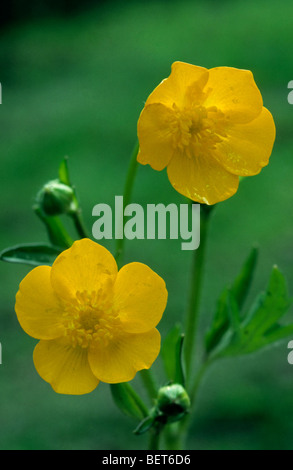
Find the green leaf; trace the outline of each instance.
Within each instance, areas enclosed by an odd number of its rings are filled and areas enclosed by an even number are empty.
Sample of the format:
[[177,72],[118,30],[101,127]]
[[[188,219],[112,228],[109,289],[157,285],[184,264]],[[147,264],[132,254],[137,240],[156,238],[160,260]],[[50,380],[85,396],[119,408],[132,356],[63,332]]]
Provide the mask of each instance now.
[[177,324],[168,332],[166,337],[163,342],[161,349],[161,355],[165,369],[168,379],[172,381],[174,380],[175,372],[174,351],[177,343],[181,334],[181,325]]
[[240,310],[243,306],[249,292],[251,284],[253,279],[253,275],[257,264],[258,256],[258,247],[253,247],[248,257],[244,263],[241,270],[239,274],[234,281],[232,287],[232,291]]
[[49,245],[36,243],[34,244],[25,244],[19,245],[5,249],[0,254],[0,259],[5,262],[16,263],[24,264],[33,266],[48,265],[52,265],[56,258],[62,251],[62,249]]
[[183,352],[184,334],[181,334],[176,344],[175,353],[175,370],[174,383],[180,384],[185,387],[185,377],[183,365]]
[[163,343],[161,350],[161,354],[168,379],[174,383],[178,383],[184,386],[185,379],[184,376],[183,363],[182,352],[183,348],[184,336],[181,331],[181,327],[178,323],[170,330]]
[[257,331],[261,334],[271,328],[284,314],[288,309],[291,303],[291,299],[289,298],[286,281],[283,275],[275,265],[274,265],[266,291],[260,294],[255,303],[252,307],[248,315],[245,323],[246,325],[246,332],[249,333]]
[[285,326],[277,325],[263,336],[266,343],[267,344],[275,343],[281,340],[291,337],[293,334],[293,324],[292,324]]
[[239,333],[240,329],[241,320],[240,315],[239,307],[234,294],[232,290],[228,290],[227,303],[227,309],[229,317],[230,324],[235,333]]
[[61,163],[59,167],[59,178],[60,182],[66,185],[71,186],[69,174],[68,161],[68,157],[65,157]]
[[238,307],[239,311],[241,310],[249,292],[257,262],[258,254],[258,248],[253,247],[249,255],[245,261],[238,275],[235,279],[231,287],[226,287],[221,294],[218,301],[214,318],[211,326],[206,335],[205,341],[206,353],[208,354],[216,348],[229,328],[231,319],[228,306],[230,294],[231,293]]
[[208,332],[206,333],[205,342],[206,353],[208,354],[217,347],[221,340],[223,336],[227,331],[230,325],[229,320],[229,315],[227,301],[229,293],[229,289],[227,287],[221,294],[219,298],[217,303],[216,312],[211,326]]
[[111,384],[110,387],[113,399],[118,408],[125,414],[128,416],[136,418],[140,420],[148,416],[148,410],[140,398],[128,383],[120,383],[118,384]]
[[232,328],[226,338],[224,348],[218,353],[217,357],[235,356],[253,353],[267,346],[292,335],[293,329],[293,325],[289,325],[285,326],[279,325],[279,320],[285,315],[292,303],[292,299],[288,295],[287,285],[284,277],[277,267],[274,267],[271,274],[267,289],[262,293],[258,297],[237,331]]
[[155,424],[155,420],[156,418],[157,417],[149,415],[151,416],[148,416],[141,421],[134,431],[133,431],[135,435],[141,435],[145,433],[150,430],[150,428]]

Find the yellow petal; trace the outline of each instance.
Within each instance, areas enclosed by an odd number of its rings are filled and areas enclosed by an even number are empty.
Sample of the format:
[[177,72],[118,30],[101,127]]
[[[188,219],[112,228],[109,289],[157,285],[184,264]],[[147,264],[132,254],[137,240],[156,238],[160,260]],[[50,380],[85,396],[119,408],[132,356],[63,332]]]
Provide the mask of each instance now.
[[173,142],[173,136],[171,130],[172,123],[174,119],[174,115],[173,111],[162,104],[156,103],[145,107],[140,116],[138,123],[138,136],[140,147],[140,151],[138,157],[138,161],[142,164],[150,164],[153,169],[160,171],[167,166],[174,153]]
[[140,370],[150,368],[160,352],[160,334],[155,328],[148,332],[140,334],[128,334],[126,333],[115,338],[109,343],[107,347],[100,346],[94,341],[89,350],[89,361],[92,371],[99,380],[108,383],[120,383],[129,381],[133,379],[136,373]]
[[77,291],[85,291],[89,292],[96,291],[102,285],[106,278],[112,277],[114,281],[117,274],[117,265],[115,260],[111,253],[104,247],[88,239],[83,239],[75,242],[70,248],[59,255],[52,267],[51,278],[52,285],[56,293],[62,297],[75,297]]
[[234,174],[244,176],[254,175],[259,173],[263,167],[267,165],[270,157],[275,139],[276,131],[274,121],[270,112],[264,107],[261,114],[254,120],[247,124],[239,124],[232,127],[228,132],[228,137],[218,144],[216,156],[219,162],[229,171]]
[[119,272],[114,287],[114,295],[113,302],[114,308],[119,314],[123,330],[132,333],[139,333],[148,331],[156,326],[159,322],[166,307],[168,294],[163,279],[159,276],[146,265],[139,263],[130,263],[122,268]]
[[189,158],[184,153],[177,154],[173,158],[167,168],[169,180],[175,189],[180,193],[194,201],[206,204],[211,205],[224,200],[235,194],[238,188],[239,182],[239,178],[225,170],[215,159],[208,155],[200,157],[194,155]]
[[51,385],[55,392],[62,394],[75,395],[80,395],[92,392],[97,386],[99,382],[90,369],[88,361],[88,350],[78,347],[74,348],[63,339],[58,340],[44,341],[40,341],[35,348],[33,357],[35,366],[37,371],[42,378]]
[[48,266],[41,266],[32,270],[23,280],[20,285],[19,290],[16,296],[16,301],[15,310],[20,324],[26,333],[35,338],[40,339],[53,339],[63,335],[63,329],[61,321],[62,315],[62,311],[57,297],[51,286],[50,278],[51,268]]
[[205,68],[178,61],[173,63],[171,73],[169,77],[161,82],[150,95],[146,101],[146,105],[154,103],[161,103],[171,108],[172,108],[174,102],[179,107],[183,105],[185,101],[185,96],[189,87],[193,85],[198,84],[199,89],[202,89],[208,80],[209,74],[208,70]]
[[246,123],[257,117],[262,110],[263,102],[261,94],[255,82],[251,71],[238,69],[229,67],[218,67],[209,70],[209,79],[206,87],[206,91],[210,90],[208,97],[204,104],[206,107],[215,106],[223,112],[229,118],[234,122],[241,123]]

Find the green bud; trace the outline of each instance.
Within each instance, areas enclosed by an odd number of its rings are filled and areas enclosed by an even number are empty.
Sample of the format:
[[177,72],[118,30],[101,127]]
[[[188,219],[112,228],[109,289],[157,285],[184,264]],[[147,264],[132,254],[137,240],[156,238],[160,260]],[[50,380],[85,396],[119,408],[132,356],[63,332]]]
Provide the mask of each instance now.
[[58,180],[53,180],[45,184],[38,194],[36,199],[37,204],[41,209],[45,215],[50,216],[56,216],[69,213],[75,210],[74,192],[71,187],[62,183]]
[[190,400],[188,395],[186,391],[182,385],[178,384],[171,384],[163,387],[159,390],[157,400],[157,411],[161,416],[165,416],[168,422],[172,422],[180,420],[188,411],[190,407]]

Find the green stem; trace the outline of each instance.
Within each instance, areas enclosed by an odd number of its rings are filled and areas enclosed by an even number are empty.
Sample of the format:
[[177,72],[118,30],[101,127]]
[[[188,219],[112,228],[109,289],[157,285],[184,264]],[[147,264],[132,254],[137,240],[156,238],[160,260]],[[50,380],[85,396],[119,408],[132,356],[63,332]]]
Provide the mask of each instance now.
[[191,402],[191,406],[194,407],[196,402],[197,395],[199,388],[206,373],[212,362],[212,360],[208,360],[202,364],[195,378],[189,394]]
[[184,350],[186,373],[186,379],[187,387],[190,383],[190,378],[192,370],[194,349],[195,349],[198,323],[199,317],[199,309],[201,297],[201,290],[203,278],[203,271],[205,259],[207,237],[209,221],[212,207],[211,206],[201,205],[200,238],[200,245],[198,249],[194,251],[194,255],[192,267],[190,293],[190,298],[187,313],[185,332],[185,346]]
[[161,449],[160,448],[160,444],[161,430],[163,429],[159,429],[153,428],[155,429],[151,429],[149,433],[149,446],[148,450],[153,450],[153,451]]
[[140,371],[140,376],[144,385],[145,388],[152,403],[155,399],[156,399],[158,391],[158,387],[156,385],[153,377],[150,370],[149,369],[145,369]]
[[70,247],[73,243],[72,239],[67,232],[60,219],[56,216],[48,216],[44,215],[41,209],[38,206],[33,208],[36,214],[42,221],[46,227],[49,239],[52,244],[60,247],[65,249]]
[[149,411],[147,407],[144,403],[143,401],[134,389],[129,383],[125,383],[124,385],[127,390],[129,394],[132,398],[141,412],[144,418],[148,416],[149,415]]
[[77,232],[80,238],[89,238],[86,227],[85,226],[82,217],[81,209],[78,208],[78,209],[71,213],[70,214],[70,215],[72,218]]
[[[137,157],[139,149],[139,143],[137,142],[131,156],[125,185],[124,189],[123,198],[124,207],[126,207],[130,202],[134,183],[138,165],[137,161]],[[118,264],[118,261],[121,265],[124,247],[124,235],[122,239],[118,239],[116,245],[116,255],[115,257]],[[123,214],[123,229],[124,227],[124,212]]]
[[182,436],[183,432],[181,429],[181,422],[176,422],[166,426],[165,430],[165,434],[166,450],[183,450],[182,443]]
[[185,329],[185,343],[184,347],[186,374],[186,382],[188,389],[191,402],[191,407],[190,411],[180,423],[175,427],[167,429],[165,434],[167,446],[169,450],[179,450],[184,449],[184,445],[186,438],[191,417],[194,410],[197,394],[203,378],[212,360],[207,360],[202,363],[196,375],[193,384],[191,379],[191,375],[193,363],[193,356],[196,343],[199,318],[199,311],[201,296],[201,292],[203,277],[203,272],[205,259],[208,229],[211,212],[213,207],[204,205],[201,206],[200,247],[195,251],[192,266],[190,293],[190,297],[187,314]]
[[[176,447],[177,445],[177,450],[184,449],[184,444],[185,444],[191,419],[194,413],[196,405],[196,401],[198,392],[203,379],[207,371],[210,366],[212,361],[208,361],[204,362],[199,369],[192,386],[189,394],[191,402],[191,407],[188,414],[184,418],[180,423],[176,434],[174,440]],[[175,439],[177,434],[177,440]]]
[[[134,184],[138,166],[137,157],[139,150],[139,144],[138,140],[132,152],[130,160],[123,194],[123,206],[126,207],[130,203]],[[157,388],[155,382],[153,378],[150,370],[141,370],[140,373],[141,378],[147,393],[151,401],[155,399],[157,395]],[[122,239],[118,239],[116,243],[116,253],[115,258],[119,268],[121,266],[123,261],[124,243],[124,236]],[[124,228],[124,208],[123,210],[123,230]]]

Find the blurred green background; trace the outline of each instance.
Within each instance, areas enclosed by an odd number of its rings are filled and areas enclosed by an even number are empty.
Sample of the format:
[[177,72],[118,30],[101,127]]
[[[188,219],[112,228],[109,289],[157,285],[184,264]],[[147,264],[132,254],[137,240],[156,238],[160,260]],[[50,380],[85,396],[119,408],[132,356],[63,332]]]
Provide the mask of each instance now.
[[[210,68],[223,65],[250,69],[276,122],[277,138],[269,166],[258,176],[243,181],[236,196],[218,206],[212,222],[204,284],[201,327],[203,334],[209,323],[219,293],[234,277],[253,244],[260,245],[260,259],[249,302],[267,283],[271,267],[276,263],[288,279],[289,289],[293,292],[292,137],[293,109],[287,102],[287,83],[293,79],[291,46],[293,7],[291,0],[203,1],[136,1],[73,2],[70,12],[65,2],[23,2],[14,0],[10,5],[9,16],[1,20],[0,51],[0,79],[3,89],[3,103],[0,107],[0,164],[1,186],[0,211],[0,250],[21,242],[47,241],[45,230],[31,209],[35,195],[44,182],[56,177],[59,164],[64,155],[69,155],[71,176],[79,194],[88,228],[94,223],[91,212],[94,205],[101,202],[113,205],[115,195],[122,194],[130,154],[136,141],[136,122],[147,96],[160,81],[169,75],[172,61],[179,60]],[[0,267],[1,291],[0,341],[2,345],[2,364],[0,368],[0,449],[144,449],[145,438],[131,435],[135,423],[120,414],[113,405],[108,386],[103,384],[92,394],[80,397],[58,396],[35,372],[31,353],[36,342],[20,329],[14,313],[14,299],[19,283],[30,267],[1,263]],[[274,348],[250,357],[223,361],[211,369],[200,391],[197,410],[188,442],[188,449],[293,450],[293,368],[287,364],[287,341]],[[180,241],[126,241],[126,261],[144,261],[165,279],[169,292],[169,303],[160,328],[163,338],[174,322],[183,318],[188,296],[191,253],[180,249]],[[181,202],[180,196],[172,189],[165,172],[154,172],[148,167],[139,167],[132,200],[143,205],[152,202]],[[159,383],[165,384],[159,360],[154,368]],[[104,245],[112,251],[114,243],[106,240]],[[133,382],[140,388],[139,378]]]

